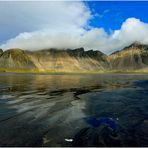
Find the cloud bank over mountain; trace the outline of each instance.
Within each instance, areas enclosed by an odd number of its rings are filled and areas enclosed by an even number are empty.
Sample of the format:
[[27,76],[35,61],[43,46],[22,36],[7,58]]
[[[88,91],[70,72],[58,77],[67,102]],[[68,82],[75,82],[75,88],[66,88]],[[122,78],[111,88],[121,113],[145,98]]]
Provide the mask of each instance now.
[[[13,48],[20,48],[30,50],[34,50],[50,48],[74,48],[83,47],[87,50],[91,49],[98,50],[106,53],[110,53],[114,51],[122,48],[136,41],[146,44],[148,44],[148,24],[145,23],[136,18],[128,18],[121,26],[120,30],[113,30],[111,34],[109,34],[102,28],[94,28],[89,25],[89,20],[93,19],[93,15],[91,11],[85,3],[79,1],[77,2],[62,2],[64,1],[56,2],[49,2],[47,1],[43,2],[0,2],[0,18],[2,18],[1,23],[1,31],[3,35],[6,31],[12,33],[15,29],[18,34],[0,45],[0,48],[4,49]],[[10,9],[3,9],[7,7]]]

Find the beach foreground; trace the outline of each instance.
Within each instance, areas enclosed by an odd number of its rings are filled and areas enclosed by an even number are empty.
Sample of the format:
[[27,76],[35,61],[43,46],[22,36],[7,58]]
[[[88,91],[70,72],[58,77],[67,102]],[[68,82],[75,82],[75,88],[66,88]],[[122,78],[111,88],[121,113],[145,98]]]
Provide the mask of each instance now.
[[[52,75],[44,74],[23,74],[1,73],[0,76],[0,87],[1,91],[0,96],[0,146],[75,146],[74,139],[77,136],[83,140],[88,136],[89,138],[85,144],[85,146],[99,146],[95,144],[100,144],[100,146],[148,146],[148,103],[147,101],[148,75],[102,74],[93,74],[95,75],[88,74],[84,75],[80,74],[50,74]],[[100,127],[92,127],[92,125],[87,122],[86,118],[94,118],[98,119],[103,118],[111,118],[116,122],[118,129],[118,137],[113,143],[100,129]],[[99,143],[92,142],[90,138],[96,134],[100,136]],[[88,132],[84,133],[83,138],[80,132],[88,128]]]

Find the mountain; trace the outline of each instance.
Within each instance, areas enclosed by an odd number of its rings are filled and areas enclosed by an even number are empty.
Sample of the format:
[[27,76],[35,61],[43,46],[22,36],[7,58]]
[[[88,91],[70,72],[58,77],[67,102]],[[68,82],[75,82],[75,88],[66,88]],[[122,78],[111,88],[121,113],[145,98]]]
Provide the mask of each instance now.
[[3,52],[2,48],[1,50],[0,48],[0,57]]
[[18,49],[11,49],[4,51],[0,48],[0,71],[21,71],[54,72],[139,72],[137,71],[144,72],[148,72],[148,45],[141,44],[137,42],[136,42],[121,50],[115,52],[108,56],[101,52],[92,50],[85,51],[84,48],[70,49],[63,49],[59,50],[54,48],[43,50],[33,51]]
[[148,45],[144,45],[137,42],[134,43],[129,46],[119,51],[117,51],[113,53],[109,56],[108,57],[108,61],[111,65],[111,69],[114,71],[144,71],[148,71]]
[[1,51],[0,58],[0,68],[4,71],[9,71],[26,70],[45,71],[74,72],[103,71],[104,71],[109,68],[109,64],[107,60],[107,56],[101,52],[99,51],[92,51],[94,50],[85,51],[84,48],[79,48],[77,49],[66,49],[64,50],[50,49],[35,51],[28,51],[20,49],[10,49],[6,51]]
[[8,50],[4,52],[1,51],[0,54],[1,52],[0,57],[0,68],[3,69],[7,69],[11,70],[15,69],[20,70],[30,70],[36,67],[35,66],[34,64],[26,53],[26,52],[20,49],[11,49],[9,50]]

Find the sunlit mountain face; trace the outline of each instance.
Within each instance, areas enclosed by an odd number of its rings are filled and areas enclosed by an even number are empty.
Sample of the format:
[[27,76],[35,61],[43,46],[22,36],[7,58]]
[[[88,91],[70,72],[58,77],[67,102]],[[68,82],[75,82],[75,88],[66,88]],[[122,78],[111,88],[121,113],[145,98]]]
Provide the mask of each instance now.
[[85,49],[83,48],[71,49],[48,49],[33,51],[18,49],[10,49],[3,52],[1,49],[0,64],[1,68],[0,70],[3,72],[18,72],[16,71],[25,72],[60,72],[83,73],[104,73],[108,72],[112,73],[117,72],[142,72],[147,72],[148,70],[148,45],[145,44],[145,45],[138,42],[134,42],[134,43],[128,46],[109,55],[107,55],[103,53],[98,50],[97,51],[91,50],[85,51]]

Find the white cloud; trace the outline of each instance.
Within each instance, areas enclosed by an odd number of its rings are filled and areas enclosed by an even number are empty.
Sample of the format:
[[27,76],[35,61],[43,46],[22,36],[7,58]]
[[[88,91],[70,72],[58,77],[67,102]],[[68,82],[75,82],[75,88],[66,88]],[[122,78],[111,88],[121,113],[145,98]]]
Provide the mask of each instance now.
[[[15,37],[7,40],[5,44],[1,44],[1,48],[5,49],[12,48],[21,48],[26,49],[35,50],[54,47],[59,48],[71,48],[84,47],[86,50],[91,49],[99,50],[106,53],[110,53],[116,50],[118,50],[134,42],[134,41],[138,41],[145,44],[148,44],[148,24],[140,21],[139,19],[133,18],[129,18],[124,22],[119,30],[113,30],[110,35],[105,32],[103,28],[92,28],[88,25],[88,21],[92,18],[90,10],[86,6],[83,2],[39,2],[35,3],[31,2],[24,2],[23,5],[19,1],[18,5],[14,5],[15,9],[12,9],[11,3],[9,9],[9,10],[13,11],[12,15],[12,19],[10,18],[9,22],[13,21],[12,22],[12,29],[22,28],[20,30],[25,30],[24,33],[21,33]],[[4,10],[4,15],[11,14]],[[9,19],[3,18],[3,21],[7,21]],[[32,31],[26,30],[30,27]],[[9,27],[3,28],[5,31]],[[1,10],[0,8],[0,16],[1,14]],[[89,27],[89,30],[85,29]],[[33,31],[34,29],[38,31]]]
[[89,31],[85,31],[83,34],[84,35],[78,34],[73,34],[66,32],[51,32],[48,30],[44,30],[28,33],[22,33],[16,37],[11,39],[6,42],[7,43],[0,46],[4,49],[11,48],[18,48],[34,50],[50,48],[60,48],[58,49],[67,48],[72,48],[85,47],[87,51],[87,49],[94,48],[94,49],[98,48],[98,45],[104,45],[104,44],[106,41],[107,35],[104,30],[100,28],[100,29],[94,28]]
[[0,30],[1,36],[6,36],[12,37],[16,36],[21,33],[26,32],[31,32],[44,30],[48,30],[48,32],[69,32],[73,34],[81,34],[85,31],[84,28],[88,26],[88,21],[91,17],[91,12],[87,6],[82,2],[78,1],[77,2],[63,1],[37,1],[33,2],[29,1],[30,2],[24,1],[18,1],[14,2],[8,1],[0,1]]
[[145,42],[148,43],[148,24],[142,22],[138,19],[134,18],[130,18],[126,20],[122,25],[120,30],[116,30],[113,35],[113,38],[117,38],[121,40],[124,39],[127,43],[129,40],[129,42],[137,40],[142,42],[145,43]]
[[110,50],[115,50],[123,48],[128,45],[133,43],[133,42],[137,41],[143,44],[148,44],[148,24],[143,22],[138,19],[134,18],[129,18],[124,22],[123,23],[120,29],[121,30],[115,30],[110,37],[110,39],[109,43],[111,46]]

